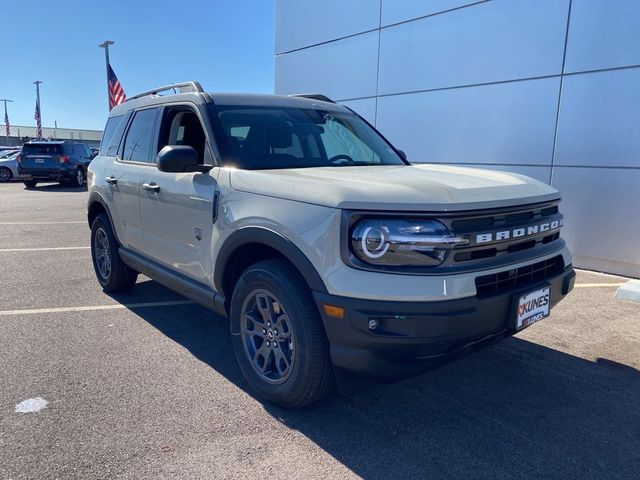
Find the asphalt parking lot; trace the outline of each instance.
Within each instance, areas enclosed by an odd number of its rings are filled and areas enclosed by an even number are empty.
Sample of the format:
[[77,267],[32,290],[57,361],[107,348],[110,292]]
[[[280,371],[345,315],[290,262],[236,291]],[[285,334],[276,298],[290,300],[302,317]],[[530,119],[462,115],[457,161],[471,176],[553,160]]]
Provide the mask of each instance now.
[[[319,404],[300,411],[288,411],[265,404],[253,396],[235,364],[226,321],[142,276],[132,292],[114,297],[104,294],[93,277],[85,212],[86,192],[45,184],[30,192],[17,182],[0,186],[0,478],[321,478],[638,478],[640,459],[640,304],[614,300],[615,289],[625,278],[579,271],[576,288],[549,318],[506,341],[427,374],[397,384],[374,386],[348,397],[336,395]],[[46,408],[32,413],[16,413],[16,405],[34,397],[46,400]]]

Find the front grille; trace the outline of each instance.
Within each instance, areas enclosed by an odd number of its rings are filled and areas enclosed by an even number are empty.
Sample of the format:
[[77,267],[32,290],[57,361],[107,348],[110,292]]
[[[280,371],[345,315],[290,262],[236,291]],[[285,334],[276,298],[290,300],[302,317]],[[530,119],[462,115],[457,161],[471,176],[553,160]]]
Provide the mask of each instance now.
[[[524,207],[509,211],[474,214],[451,219],[447,226],[455,235],[470,240],[468,245],[456,247],[449,261],[454,263],[471,262],[494,257],[501,257],[526,250],[534,249],[538,246],[545,245],[560,238],[556,228],[562,225],[562,216],[559,212],[557,203]],[[555,230],[539,231],[535,230],[533,234],[523,234],[528,226],[537,226],[545,222],[556,224]],[[480,242],[475,239],[480,234],[489,234],[492,240]],[[523,232],[517,235],[510,233],[519,231]],[[507,237],[497,236],[502,235],[507,233]]]
[[564,261],[562,255],[529,265],[513,269],[503,271],[498,273],[476,277],[475,282],[478,298],[485,298],[516,290],[548,279],[563,271],[564,267]]

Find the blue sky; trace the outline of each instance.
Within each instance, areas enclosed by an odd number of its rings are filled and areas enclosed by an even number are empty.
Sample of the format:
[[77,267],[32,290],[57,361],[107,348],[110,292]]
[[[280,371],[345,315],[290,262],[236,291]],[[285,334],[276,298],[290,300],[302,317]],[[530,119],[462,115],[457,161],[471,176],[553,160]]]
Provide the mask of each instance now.
[[[42,80],[41,97],[43,125],[52,127],[56,119],[58,127],[102,129],[108,113],[104,51],[97,46],[108,38],[116,42],[110,49],[111,64],[127,95],[165,84],[193,79],[201,82],[207,91],[273,92],[274,36],[273,0],[197,0],[161,2],[111,0],[107,2],[68,0],[46,1],[21,0],[4,2],[2,9],[3,27],[0,32],[0,97],[15,100],[8,106],[11,125],[34,125],[35,91],[34,80]],[[0,111],[0,124],[4,123],[4,111]]]

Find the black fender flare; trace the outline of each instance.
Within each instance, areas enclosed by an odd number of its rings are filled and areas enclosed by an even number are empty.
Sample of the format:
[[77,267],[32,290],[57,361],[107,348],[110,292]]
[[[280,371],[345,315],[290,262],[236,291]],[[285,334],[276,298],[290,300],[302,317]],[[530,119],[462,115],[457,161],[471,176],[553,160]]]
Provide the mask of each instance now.
[[95,191],[94,191],[89,194],[89,197],[87,203],[87,219],[90,229],[92,226],[90,220],[90,211],[92,204],[99,203],[106,212],[110,222],[115,237],[118,242],[117,235],[111,213],[109,208],[106,202],[101,194]]
[[[275,250],[293,264],[303,277],[312,291],[328,293],[325,285],[321,277],[311,262],[295,244],[283,236],[267,228],[255,226],[241,228],[231,234],[225,241],[219,251],[215,261],[214,278],[214,283],[216,291],[222,294],[228,294],[224,290],[224,275],[229,261],[236,250],[244,245],[255,243],[267,246]],[[225,300],[230,301],[230,297]]]

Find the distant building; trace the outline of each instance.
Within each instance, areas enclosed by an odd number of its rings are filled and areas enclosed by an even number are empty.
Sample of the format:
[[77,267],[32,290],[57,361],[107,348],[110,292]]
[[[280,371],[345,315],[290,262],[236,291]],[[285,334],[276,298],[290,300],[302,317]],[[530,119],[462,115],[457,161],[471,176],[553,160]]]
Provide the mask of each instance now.
[[[98,146],[102,136],[102,130],[77,129],[63,128],[42,127],[44,139],[68,140],[80,141],[90,146]],[[26,141],[36,139],[36,126],[30,126],[11,125],[10,130],[11,136],[7,137],[3,135],[0,135],[0,145],[7,146],[17,146],[21,145]],[[0,134],[4,133],[4,125],[0,125]]]

